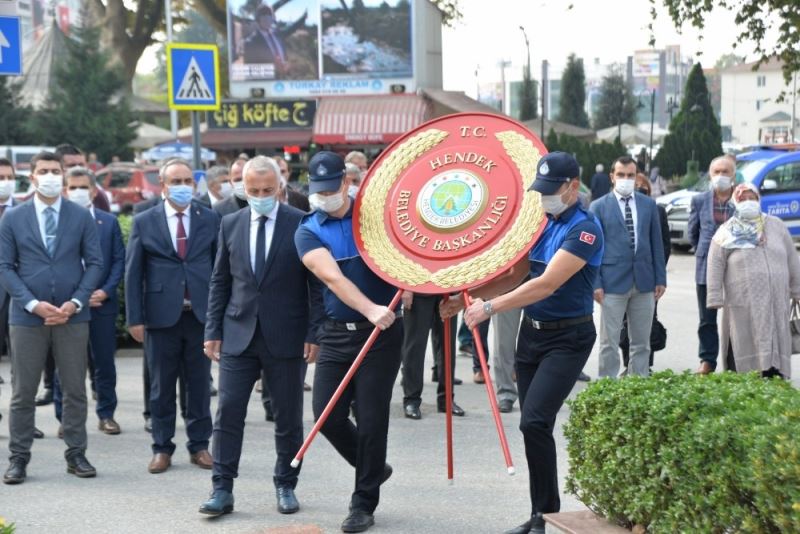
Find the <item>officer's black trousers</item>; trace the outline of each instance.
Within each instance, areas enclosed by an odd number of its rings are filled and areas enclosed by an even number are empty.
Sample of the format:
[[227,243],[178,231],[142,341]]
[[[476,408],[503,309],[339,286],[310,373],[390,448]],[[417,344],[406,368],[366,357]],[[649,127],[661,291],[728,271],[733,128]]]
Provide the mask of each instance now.
[[596,338],[594,323],[590,321],[579,325],[557,330],[537,330],[525,319],[519,334],[515,363],[521,411],[520,429],[523,433],[529,473],[532,513],[551,513],[560,511],[560,504],[556,452],[553,432],[558,412],[572,389],[589,356]]
[[[386,457],[390,402],[393,388],[401,363],[401,346],[403,339],[403,320],[398,318],[392,327],[380,333],[375,343],[320,431],[349,464],[356,468],[355,490],[352,495],[350,508],[372,513],[378,504]],[[373,329],[350,331],[325,323],[319,332],[320,353],[315,372],[312,403],[315,419],[319,417]],[[350,402],[354,402],[357,416],[357,426],[349,419]]]

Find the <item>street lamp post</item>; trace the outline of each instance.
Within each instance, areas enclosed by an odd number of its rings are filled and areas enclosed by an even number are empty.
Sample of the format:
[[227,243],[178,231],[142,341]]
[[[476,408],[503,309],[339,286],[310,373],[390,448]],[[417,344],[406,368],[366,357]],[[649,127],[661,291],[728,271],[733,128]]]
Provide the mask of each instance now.
[[655,104],[656,92],[654,88],[651,93],[651,101],[650,105],[651,117],[650,131],[649,148],[647,164],[647,169],[648,175],[651,169],[652,159],[653,142],[654,124]]

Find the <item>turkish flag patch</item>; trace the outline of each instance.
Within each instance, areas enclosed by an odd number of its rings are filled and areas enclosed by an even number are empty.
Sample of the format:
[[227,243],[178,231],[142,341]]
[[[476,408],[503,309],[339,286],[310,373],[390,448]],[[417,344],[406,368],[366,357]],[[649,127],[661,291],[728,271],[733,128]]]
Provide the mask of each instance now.
[[581,232],[579,239],[582,242],[586,243],[590,245],[594,244],[596,237],[595,235],[587,232]]

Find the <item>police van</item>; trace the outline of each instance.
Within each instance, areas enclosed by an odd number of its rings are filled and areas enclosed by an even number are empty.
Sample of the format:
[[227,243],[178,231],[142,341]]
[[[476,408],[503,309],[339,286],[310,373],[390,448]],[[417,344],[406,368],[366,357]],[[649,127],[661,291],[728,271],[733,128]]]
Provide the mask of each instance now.
[[751,151],[737,155],[737,178],[750,182],[758,188],[761,194],[762,211],[782,219],[789,229],[793,239],[800,240],[800,151],[795,144],[783,147],[767,146],[757,148]]

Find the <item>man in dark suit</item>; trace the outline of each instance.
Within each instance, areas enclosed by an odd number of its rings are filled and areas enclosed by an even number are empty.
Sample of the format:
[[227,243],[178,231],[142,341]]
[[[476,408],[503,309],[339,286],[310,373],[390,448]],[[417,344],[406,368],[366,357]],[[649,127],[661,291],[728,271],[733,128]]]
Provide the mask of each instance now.
[[253,32],[244,41],[244,63],[249,64],[274,64],[276,72],[284,69],[286,65],[286,58],[284,46],[276,25],[273,11],[270,6],[261,4],[256,11],[255,18],[256,24]]
[[219,165],[210,168],[206,173],[206,180],[207,192],[196,197],[196,200],[208,208],[212,208],[218,203],[228,198],[231,194],[231,186],[229,180],[229,171],[227,167]]
[[[120,227],[116,217],[93,206],[93,198],[97,193],[95,177],[89,169],[84,167],[72,167],[66,174],[65,194],[69,200],[89,210],[95,222],[103,259],[103,271],[97,288],[90,297],[91,319],[89,326],[89,359],[93,363],[94,381],[97,396],[96,413],[98,417],[98,429],[106,434],[115,435],[120,433],[120,427],[113,417],[117,406],[115,357],[116,349],[116,321],[119,310],[117,288],[124,274],[125,264],[125,251]],[[56,417],[62,421],[60,381],[56,378],[54,392]]]
[[89,301],[100,280],[103,262],[93,219],[87,210],[62,199],[63,168],[59,157],[49,152],[41,152],[31,160],[31,181],[37,190],[33,199],[5,214],[0,225],[0,279],[12,298],[10,314],[10,337],[14,374],[10,416],[10,465],[3,478],[6,484],[18,484],[25,480],[34,430],[36,391],[48,352],[52,350],[64,392],[64,435],[68,472],[81,477],[93,477],[97,473],[84,456],[87,444],[86,425],[87,408],[85,387],[86,363],[90,318]]
[[322,304],[319,284],[299,260],[294,248],[294,235],[304,213],[278,202],[280,172],[274,160],[264,156],[257,156],[245,165],[244,178],[250,206],[223,219],[219,239],[219,248],[211,280],[204,346],[206,355],[219,363],[219,405],[215,420],[212,449],[214,457],[212,497],[199,508],[203,514],[220,515],[233,510],[233,479],[237,476],[247,404],[255,382],[263,368],[265,383],[269,386],[275,418],[275,445],[277,456],[273,479],[276,487],[278,512],[292,514],[300,508],[294,493],[300,468],[292,468],[290,463],[303,442],[302,410],[303,406],[303,385],[306,363],[314,360],[318,351],[316,331],[321,322]]
[[210,470],[212,461],[207,449],[211,431],[209,386],[210,364],[203,354],[202,341],[208,297],[208,286],[214,261],[219,218],[213,211],[191,202],[195,187],[191,165],[184,160],[176,158],[165,162],[159,173],[166,201],[134,217],[127,253],[125,283],[128,328],[133,338],[140,342],[146,339],[146,351],[151,382],[150,407],[152,421],[153,457],[147,469],[152,473],[160,473],[169,469],[175,446],[173,442],[176,421],[175,388],[181,363],[185,373],[187,393],[186,429],[191,463]]
[[[85,154],[78,148],[70,144],[64,143],[56,147],[56,154],[61,158],[64,170],[68,170],[74,167],[80,167],[87,168],[88,164]],[[104,189],[98,186],[98,192],[93,201],[93,205],[97,208],[107,212],[111,211],[110,205]]]
[[280,202],[288,204],[306,213],[310,211],[310,207],[307,196],[300,192],[296,191],[289,185],[290,171],[287,161],[282,156],[274,156],[273,159],[277,164],[280,169],[281,173],[279,177],[281,190],[280,195]]
[[[5,158],[0,158],[0,221],[5,213],[5,212],[17,204],[14,194],[16,187],[16,177],[13,165],[11,161]],[[8,317],[10,298],[4,287],[0,283],[0,357],[7,352]],[[4,382],[0,378],[0,384]]]
[[656,302],[666,290],[666,272],[659,215],[654,200],[635,192],[636,162],[628,156],[622,156],[613,163],[611,171],[614,188],[612,192],[592,202],[590,210],[597,218],[602,228],[605,241],[602,263],[595,284],[594,298],[602,307],[599,351],[599,376],[617,378],[620,368],[619,341],[624,317],[627,313],[630,342],[630,357],[628,375],[649,376],[650,335]]
[[711,240],[719,227],[732,216],[735,210],[731,199],[735,174],[735,164],[725,156],[719,156],[710,163],[708,174],[713,187],[710,191],[693,196],[691,200],[688,228],[689,241],[695,249],[696,263],[696,289],[699,314],[699,324],[698,329],[700,366],[698,370],[698,374],[710,374],[716,369],[719,349],[719,338],[717,326],[717,310],[708,308],[706,304],[707,288],[706,280],[707,258]]
[[604,168],[602,164],[597,164],[595,173],[591,178],[590,182],[591,198],[592,201],[596,200],[607,194],[611,189],[611,181],[608,174],[604,172]]
[[245,164],[248,160],[240,156],[231,166],[229,175],[232,192],[232,195],[214,205],[214,209],[221,217],[238,211],[248,205],[247,200],[247,196],[245,192],[242,172]]

